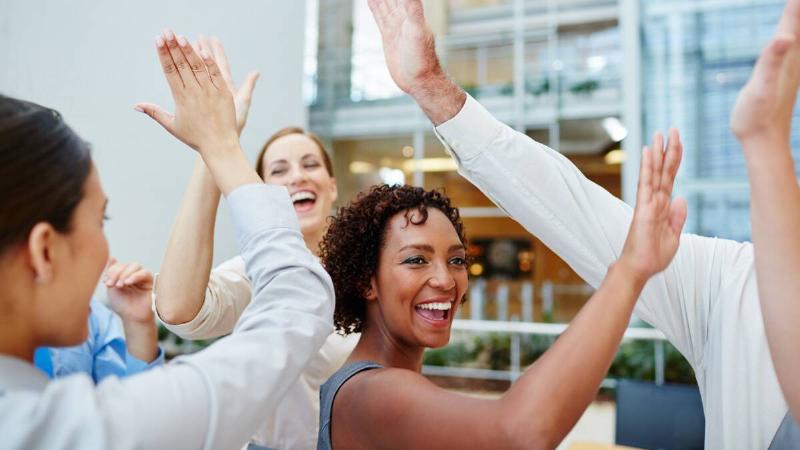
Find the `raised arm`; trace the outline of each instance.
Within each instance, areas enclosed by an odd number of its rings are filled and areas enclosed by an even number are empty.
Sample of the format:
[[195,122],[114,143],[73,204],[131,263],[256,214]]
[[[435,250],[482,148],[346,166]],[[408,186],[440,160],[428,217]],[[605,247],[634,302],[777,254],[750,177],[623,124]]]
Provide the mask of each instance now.
[[[459,165],[459,172],[502,209],[555,252],[592,286],[599,286],[611,264],[620,257],[633,213],[632,208],[587,178],[563,155],[496,120],[488,111],[449,80],[439,64],[433,45],[433,35],[426,23],[420,0],[370,0],[370,5],[382,34],[385,57],[392,77],[403,90],[412,96],[436,127],[435,131]],[[733,254],[742,247],[738,243],[686,235],[672,265],[645,285],[635,313],[663,331],[696,368],[702,362],[708,316],[729,263],[736,263]],[[681,154],[681,145],[677,131],[670,134],[667,166],[676,172]],[[658,133],[654,139],[653,148],[663,148],[664,140]]]
[[800,0],[788,0],[781,18],[776,35],[763,51],[748,82],[740,94],[732,115],[732,130],[742,144],[751,185],[751,216],[757,280],[764,326],[772,358],[783,393],[795,418],[800,417],[800,360],[797,349],[800,342],[800,298],[800,276],[800,193],[790,143],[791,125],[800,79]]
[[[350,429],[367,435],[366,447],[387,448],[555,448],[575,424],[594,397],[609,367],[629,321],[635,303],[646,281],[667,266],[677,251],[682,227],[686,217],[686,204],[681,200],[670,202],[673,176],[664,164],[661,150],[643,152],[641,175],[634,218],[620,258],[612,265],[599,288],[552,347],[528,369],[500,400],[479,400],[454,394],[436,387],[421,376],[402,369],[388,369],[354,379],[338,393],[343,402],[334,410],[351,419],[333,426],[334,440],[338,429]],[[378,425],[365,427],[365,423]]]
[[[158,121],[171,133],[200,153],[230,205],[241,251],[253,284],[254,298],[238,322],[233,335],[200,352],[139,375],[119,380],[111,376],[94,390],[86,377],[74,377],[51,383],[39,397],[28,392],[10,393],[0,398],[3,413],[17,415],[1,424],[32,423],[27,431],[0,429],[4,442],[14,448],[91,448],[196,449],[240,448],[271,413],[332,330],[333,287],[329,277],[305,245],[290,198],[285,188],[264,185],[239,149],[233,98],[225,85],[218,66],[208,54],[198,55],[184,40],[169,33],[157,41],[157,51],[176,103],[176,114],[159,116]],[[46,432],[51,423],[58,423],[60,433]],[[6,400],[15,407],[2,407]]]
[[[237,290],[222,290],[222,295],[210,295],[206,298],[212,264],[215,222],[220,193],[212,176],[202,158],[198,157],[172,230],[156,285],[155,295],[157,312],[168,327],[193,321],[198,315],[205,300],[225,303],[226,307],[240,311],[250,299],[223,295]],[[227,58],[221,43],[216,39],[201,39],[197,48],[213,56],[219,67],[226,86],[233,93],[236,109],[237,127],[239,134],[245,126],[258,73],[250,73],[240,88],[234,88]],[[216,317],[204,318],[204,328],[213,331],[202,336],[182,336],[188,338],[216,336],[229,333],[233,327],[231,323],[225,330],[217,330]],[[152,104],[140,104],[139,109],[157,120],[166,116],[164,112]],[[220,293],[214,289],[211,294]],[[232,308],[235,302],[239,308]],[[239,279],[240,283],[249,281]]]

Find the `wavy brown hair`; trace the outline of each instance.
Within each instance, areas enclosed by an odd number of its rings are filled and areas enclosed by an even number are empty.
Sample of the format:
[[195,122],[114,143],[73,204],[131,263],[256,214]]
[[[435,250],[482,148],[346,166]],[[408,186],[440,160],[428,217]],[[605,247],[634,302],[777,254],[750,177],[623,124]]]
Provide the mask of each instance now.
[[404,213],[408,223],[418,225],[427,222],[429,208],[438,209],[450,220],[463,244],[467,244],[462,223],[458,209],[452,206],[450,200],[442,191],[410,186],[377,185],[360,195],[348,205],[339,209],[337,215],[332,218],[326,234],[320,245],[320,254],[323,265],[332,278],[336,296],[334,321],[337,331],[344,334],[362,332],[366,318],[366,294],[370,288],[372,278],[377,271],[380,252],[385,243],[387,222],[398,213]]

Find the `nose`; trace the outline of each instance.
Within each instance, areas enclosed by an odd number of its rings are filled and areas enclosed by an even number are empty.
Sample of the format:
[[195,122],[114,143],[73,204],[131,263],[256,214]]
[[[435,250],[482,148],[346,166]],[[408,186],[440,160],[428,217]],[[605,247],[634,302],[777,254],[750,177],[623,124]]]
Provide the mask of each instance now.
[[442,291],[452,291],[456,286],[456,281],[451,272],[449,265],[446,263],[439,263],[434,266],[434,271],[428,281],[429,286]]
[[293,165],[290,170],[289,176],[290,184],[298,184],[309,180],[307,172],[301,165]]

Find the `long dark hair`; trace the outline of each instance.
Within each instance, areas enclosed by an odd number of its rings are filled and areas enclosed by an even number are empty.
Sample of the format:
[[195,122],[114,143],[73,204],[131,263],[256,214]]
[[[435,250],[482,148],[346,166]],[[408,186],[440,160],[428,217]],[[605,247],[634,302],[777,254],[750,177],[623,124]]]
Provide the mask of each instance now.
[[83,185],[91,170],[91,158],[89,146],[64,122],[58,112],[37,104],[0,95],[0,255],[13,245],[25,241],[32,227],[39,222],[48,222],[59,232],[70,232],[71,219],[75,209],[83,197]]

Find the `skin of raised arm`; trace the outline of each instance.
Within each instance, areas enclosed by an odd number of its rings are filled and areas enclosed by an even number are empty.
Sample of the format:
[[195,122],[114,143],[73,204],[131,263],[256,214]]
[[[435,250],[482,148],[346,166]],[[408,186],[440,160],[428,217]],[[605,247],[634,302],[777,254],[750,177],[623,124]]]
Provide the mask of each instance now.
[[[202,306],[212,266],[215,221],[220,194],[213,177],[202,158],[198,158],[171,233],[156,287],[156,307],[162,320],[172,324],[186,323],[196,317]],[[204,52],[211,55],[218,64],[225,85],[234,97],[237,130],[240,135],[245,126],[258,73],[252,71],[238,89],[234,87],[227,58],[221,43],[216,38],[208,39],[202,37],[194,48],[196,52]],[[144,110],[150,115],[155,117],[154,113]]]
[[[387,369],[356,375],[338,394],[334,409],[337,425],[333,426],[334,442],[348,448],[377,446],[391,448],[437,448],[447,446],[455,448],[554,448],[567,434],[593,399],[611,363],[629,321],[635,303],[648,279],[665,269],[676,253],[686,215],[686,203],[680,199],[671,201],[675,170],[670,162],[675,160],[662,152],[663,138],[657,135],[655,151],[645,148],[633,221],[620,258],[612,265],[600,287],[552,347],[528,369],[499,401],[467,399],[435,387],[418,374],[400,369]],[[338,430],[359,430],[357,439]],[[667,150],[680,152],[677,143]]]
[[212,265],[215,222],[220,193],[211,174],[202,159],[197,158],[190,181],[185,193],[169,239],[156,286],[156,307],[161,319],[172,324],[186,323],[196,317],[203,303]]
[[797,356],[797,346],[800,341],[800,302],[797,296],[800,289],[800,195],[790,143],[792,117],[800,80],[800,1],[789,0],[786,5],[775,37],[762,52],[751,77],[740,94],[731,118],[732,130],[742,144],[751,186],[751,214],[755,264],[761,308],[768,342],[774,366],[784,395],[794,417],[800,417],[800,360]]

